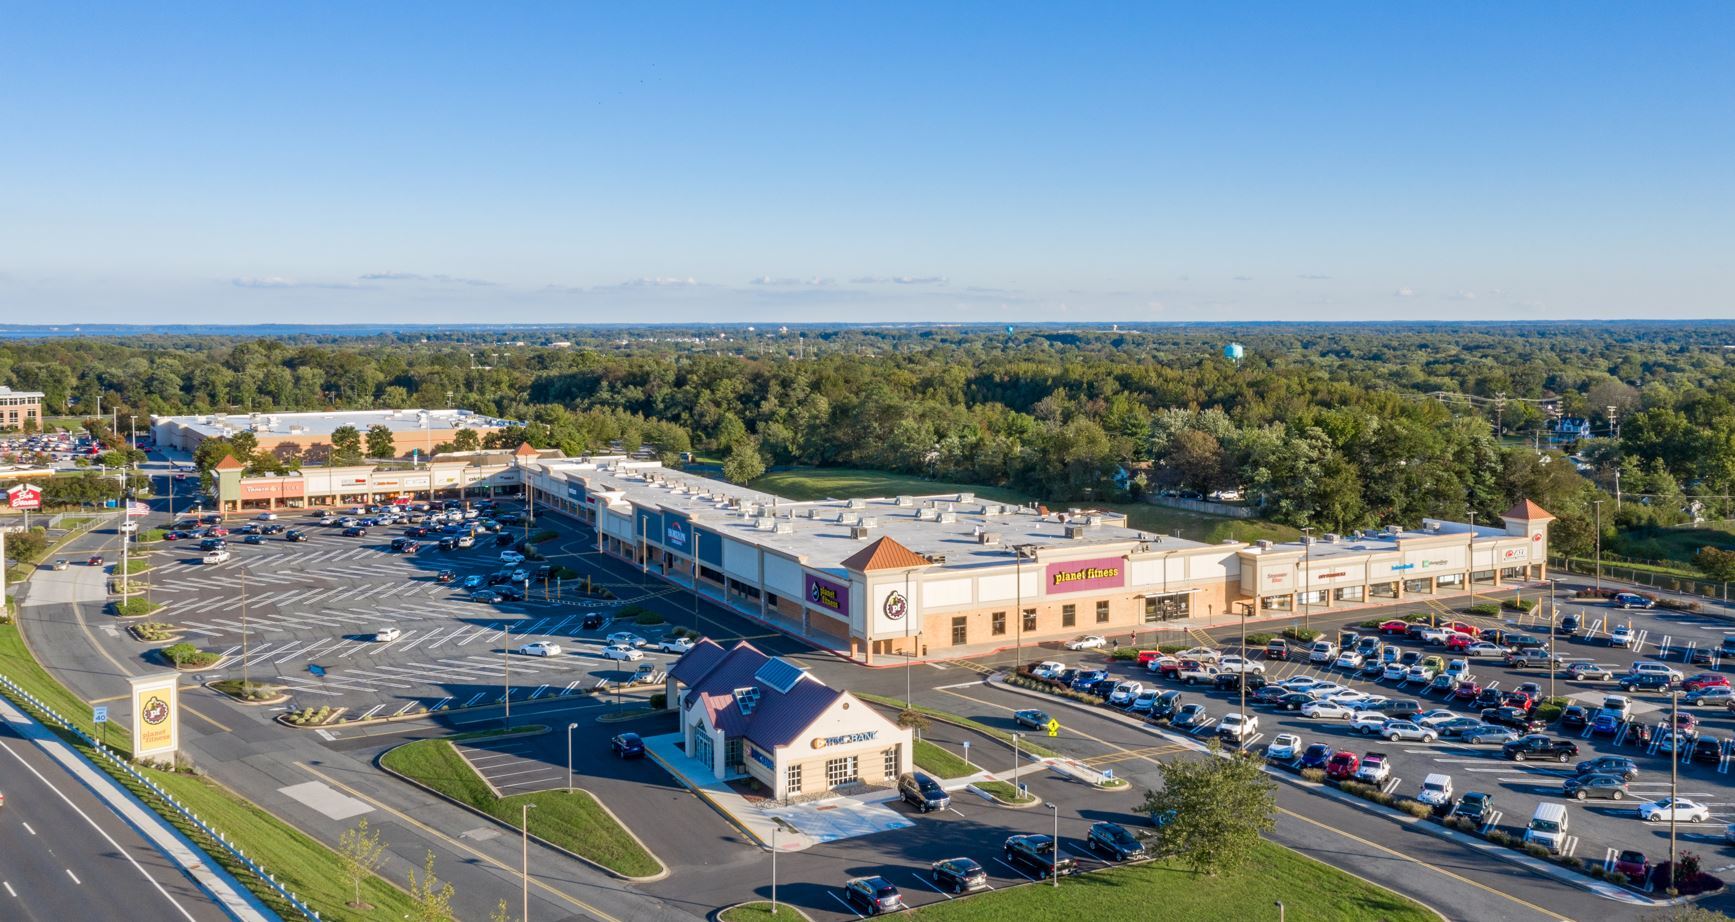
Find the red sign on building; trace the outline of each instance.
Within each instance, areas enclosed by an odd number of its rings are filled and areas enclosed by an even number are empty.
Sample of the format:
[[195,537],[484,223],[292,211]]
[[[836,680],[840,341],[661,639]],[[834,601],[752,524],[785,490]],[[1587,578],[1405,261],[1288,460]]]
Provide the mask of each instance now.
[[21,484],[12,487],[7,490],[8,503],[11,508],[18,509],[41,509],[41,489],[35,485]]

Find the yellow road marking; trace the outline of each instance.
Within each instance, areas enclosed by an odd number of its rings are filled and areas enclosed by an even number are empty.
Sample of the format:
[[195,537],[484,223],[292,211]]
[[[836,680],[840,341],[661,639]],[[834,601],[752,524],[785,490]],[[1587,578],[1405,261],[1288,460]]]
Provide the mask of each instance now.
[[[430,826],[331,777],[304,763],[295,763],[303,770],[363,801],[392,815],[402,821],[445,843],[449,846],[467,853],[516,877],[520,871],[518,867],[504,863]],[[621,922],[621,920],[533,877],[532,882],[538,889],[559,898],[604,922]]]
[[192,708],[187,706],[183,702],[182,706],[186,711],[206,721],[220,729],[226,732],[233,732],[231,728],[204,714]]
[[[94,704],[103,704],[126,700],[131,696],[128,694],[121,694],[96,699],[92,699],[87,703]],[[181,686],[185,688],[188,686]]]

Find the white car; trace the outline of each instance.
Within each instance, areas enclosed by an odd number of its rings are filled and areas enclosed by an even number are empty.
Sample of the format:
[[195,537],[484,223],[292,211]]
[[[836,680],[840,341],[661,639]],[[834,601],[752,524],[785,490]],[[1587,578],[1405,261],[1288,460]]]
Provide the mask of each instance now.
[[1630,647],[1633,639],[1633,632],[1631,628],[1623,625],[1613,628],[1609,635],[1608,642],[1610,646],[1624,647]]
[[1265,671],[1264,664],[1237,655],[1223,656],[1218,664],[1220,669],[1226,672],[1263,675]]
[[1358,713],[1349,706],[1330,701],[1314,701],[1303,705],[1300,712],[1303,717],[1314,719],[1351,719]]
[[1128,707],[1144,690],[1142,683],[1135,681],[1123,681],[1115,685],[1108,698],[1108,704]]
[[1495,657],[1502,656],[1504,651],[1500,646],[1484,641],[1477,641],[1467,646],[1463,651],[1466,656],[1473,657]]
[[1107,646],[1107,639],[1099,635],[1084,635],[1066,643],[1065,646],[1067,650],[1077,651],[1100,648]]
[[1437,732],[1406,720],[1387,720],[1381,729],[1379,734],[1389,741],[1416,741],[1430,743],[1435,741],[1439,737]]
[[1377,735],[1384,727],[1389,718],[1385,714],[1378,711],[1364,710],[1356,713],[1350,720],[1349,729],[1366,735]]
[[1640,805],[1638,811],[1640,818],[1647,822],[1658,822],[1667,821],[1672,818],[1678,822],[1707,822],[1711,815],[1707,806],[1682,798],[1671,799],[1665,798]]
[[1435,675],[1435,671],[1430,667],[1418,664],[1409,668],[1404,675],[1405,682],[1427,682],[1432,680]]
[[1470,678],[1468,662],[1463,659],[1454,659],[1449,661],[1444,674],[1450,677],[1455,681],[1459,681]]
[[1216,649],[1205,646],[1196,646],[1182,651],[1175,656],[1180,659],[1193,659],[1201,661],[1214,663],[1221,658],[1222,654]]
[[1426,776],[1420,788],[1416,798],[1421,803],[1437,808],[1444,807],[1451,803],[1453,790],[1451,778],[1447,775],[1436,773]]
[[657,648],[660,652],[682,654],[690,651],[694,645],[693,641],[684,637],[679,638],[665,638],[658,643]]
[[1045,661],[1036,665],[1033,669],[1032,674],[1038,677],[1048,679],[1056,678],[1068,668],[1064,663],[1052,661]]
[[394,641],[400,638],[402,634],[401,629],[394,627],[386,627],[376,631],[373,636],[374,641],[379,642],[389,642]]
[[1323,696],[1333,702],[1354,708],[1359,707],[1362,702],[1372,697],[1365,693],[1351,688],[1345,688],[1332,691]]
[[522,655],[547,657],[560,655],[561,651],[559,644],[549,641],[536,641],[525,644],[518,648],[518,653]]
[[1304,690],[1318,697],[1331,697],[1342,692],[1350,690],[1347,687],[1335,682],[1327,681],[1321,681]]
[[1224,716],[1217,727],[1217,733],[1219,737],[1240,742],[1257,731],[1258,723],[1258,716],[1249,714],[1244,716],[1238,712],[1232,712]]
[[1386,664],[1382,674],[1382,680],[1393,681],[1404,681],[1407,671],[1406,667],[1396,662]]
[[1308,675],[1299,675],[1287,678],[1275,684],[1293,692],[1310,692],[1324,681]]
[[1368,753],[1363,759],[1355,774],[1355,779],[1362,782],[1379,784],[1387,780],[1391,774],[1391,766],[1383,754],[1375,753]]
[[[1154,673],[1162,672],[1165,667],[1171,667],[1171,671],[1178,666],[1179,661],[1176,657],[1169,655],[1162,655],[1152,659],[1146,664],[1147,671]],[[1055,675],[1059,674],[1058,670]]]
[[1416,716],[1415,722],[1425,727],[1434,728],[1446,721],[1462,716],[1457,712],[1447,709],[1434,709]]
[[613,660],[628,661],[634,661],[642,659],[644,655],[641,651],[632,647],[617,644],[606,646],[602,652],[603,657]]
[[231,559],[230,551],[219,549],[205,554],[201,559],[202,563],[208,565],[224,563]]
[[1359,669],[1362,665],[1364,661],[1364,657],[1358,653],[1352,652],[1345,652],[1340,655],[1333,664],[1334,668],[1348,670]]
[[511,565],[515,565],[524,561],[526,556],[518,552],[510,550],[500,552],[499,558],[504,564]]
[[1267,746],[1265,755],[1267,759],[1286,762],[1294,760],[1299,754],[1302,744],[1300,737],[1290,733],[1282,733],[1275,736]]
[[616,632],[607,636],[604,643],[611,646],[620,645],[636,648],[646,646],[647,642],[644,638],[629,632]]
[[1436,645],[1445,643],[1450,633],[1444,629],[1436,627],[1426,627],[1419,631],[1418,637],[1424,644]]
[[254,517],[257,521],[276,521],[278,518],[278,514],[271,512],[263,512]]

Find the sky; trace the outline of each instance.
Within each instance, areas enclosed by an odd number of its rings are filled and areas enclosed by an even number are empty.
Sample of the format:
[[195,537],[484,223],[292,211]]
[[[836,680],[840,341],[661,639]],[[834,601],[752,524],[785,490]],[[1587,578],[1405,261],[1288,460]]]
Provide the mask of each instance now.
[[1463,320],[1735,317],[1735,3],[1000,3],[11,4],[0,28],[0,319],[9,322],[420,322]]

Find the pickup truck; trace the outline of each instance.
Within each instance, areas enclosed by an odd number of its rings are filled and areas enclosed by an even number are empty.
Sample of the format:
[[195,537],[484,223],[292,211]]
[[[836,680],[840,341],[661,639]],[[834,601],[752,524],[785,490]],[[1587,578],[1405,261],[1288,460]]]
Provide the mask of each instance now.
[[1217,733],[1220,738],[1237,743],[1242,743],[1249,737],[1257,732],[1259,721],[1256,715],[1248,714],[1244,719],[1239,712],[1231,712],[1223,717],[1218,726]]
[[1554,738],[1539,734],[1531,734],[1504,744],[1502,748],[1502,755],[1506,758],[1520,763],[1529,759],[1552,759],[1563,764],[1579,754],[1577,744],[1569,740]]
[[1177,672],[1177,678],[1186,685],[1215,684],[1217,676],[1224,670],[1214,665],[1193,661],[1184,661]]

